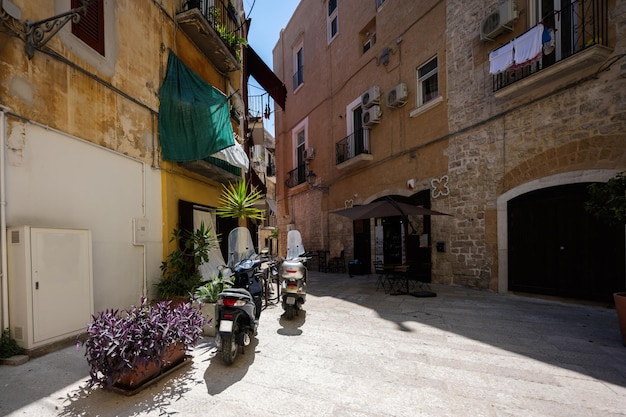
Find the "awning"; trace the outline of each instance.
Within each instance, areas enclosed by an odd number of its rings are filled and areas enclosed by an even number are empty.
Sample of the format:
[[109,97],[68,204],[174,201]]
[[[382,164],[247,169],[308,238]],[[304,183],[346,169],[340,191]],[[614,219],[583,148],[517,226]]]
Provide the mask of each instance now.
[[265,184],[258,175],[256,171],[255,170],[251,168],[249,171],[249,183],[254,187],[260,192],[263,194],[267,194],[267,189]]
[[254,77],[280,107],[284,110],[285,106],[287,91],[284,84],[250,46],[246,45],[245,49],[246,53],[246,81],[249,76]]
[[390,200],[374,202],[364,205],[332,211],[330,213],[347,217],[353,220],[388,217],[398,216],[419,215],[447,215],[447,214],[422,207]]
[[245,151],[241,145],[237,141],[233,146],[225,148],[211,156],[218,159],[225,161],[234,166],[241,168],[246,172],[249,168],[249,159]]
[[225,148],[233,146],[235,142],[228,107],[228,98],[221,92],[210,85],[188,67],[170,50],[168,60],[167,72],[159,93],[160,104],[159,109],[159,124],[158,128],[163,157],[164,160],[180,162],[201,160],[220,151]]

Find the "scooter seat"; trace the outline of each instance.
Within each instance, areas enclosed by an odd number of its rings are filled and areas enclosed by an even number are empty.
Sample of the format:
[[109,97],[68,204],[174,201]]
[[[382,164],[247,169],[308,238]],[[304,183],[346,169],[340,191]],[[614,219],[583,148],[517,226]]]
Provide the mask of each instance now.
[[227,296],[241,298],[245,299],[249,301],[252,301],[252,297],[249,291],[245,289],[241,288],[230,288],[226,290],[225,290],[219,295],[223,297],[229,297]]

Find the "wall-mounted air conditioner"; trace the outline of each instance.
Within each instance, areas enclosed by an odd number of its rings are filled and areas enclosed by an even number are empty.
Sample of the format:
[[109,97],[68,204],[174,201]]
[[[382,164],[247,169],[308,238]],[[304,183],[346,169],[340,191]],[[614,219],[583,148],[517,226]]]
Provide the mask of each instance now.
[[362,116],[362,124],[365,126],[371,126],[375,124],[380,123],[382,113],[379,105],[374,105],[368,109],[364,110]]
[[408,95],[408,89],[406,83],[400,83],[392,89],[387,92],[386,98],[386,102],[388,107],[400,107],[406,104]]
[[306,148],[304,152],[304,159],[306,160],[310,160],[314,159],[315,153],[315,149],[312,147],[308,148]]
[[481,21],[480,36],[481,40],[493,40],[505,30],[509,31],[513,31],[513,22],[519,15],[513,0],[508,0],[499,6],[497,11],[489,15]]
[[361,103],[363,107],[368,108],[379,103],[380,101],[380,90],[378,86],[373,86],[361,96]]

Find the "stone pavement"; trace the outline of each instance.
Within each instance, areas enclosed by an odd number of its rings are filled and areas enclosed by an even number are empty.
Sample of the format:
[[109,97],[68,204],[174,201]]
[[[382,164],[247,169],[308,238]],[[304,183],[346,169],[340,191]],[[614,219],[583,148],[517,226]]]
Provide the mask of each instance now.
[[438,297],[391,296],[375,289],[376,277],[311,273],[305,312],[290,322],[282,318],[280,306],[270,306],[262,313],[258,336],[232,367],[225,367],[215,350],[213,338],[206,337],[193,353],[193,362],[135,395],[127,396],[98,389],[86,390],[88,370],[82,351],[69,347],[32,360],[22,366],[0,366],[0,416],[148,416],[167,415],[190,416],[498,416],[626,416],[626,348],[621,343],[615,310],[441,285],[431,285]]

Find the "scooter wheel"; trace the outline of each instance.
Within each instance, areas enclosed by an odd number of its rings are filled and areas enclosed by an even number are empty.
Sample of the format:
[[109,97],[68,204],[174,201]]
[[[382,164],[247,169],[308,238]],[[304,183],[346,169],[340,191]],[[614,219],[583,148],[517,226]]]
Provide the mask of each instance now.
[[237,335],[239,331],[239,326],[236,322],[233,326],[232,332],[222,335],[222,356],[223,360],[226,365],[231,365],[234,361],[237,355],[239,348],[236,335]]
[[285,310],[285,316],[287,320],[291,320],[294,318],[295,314],[295,306],[293,305],[286,305]]

